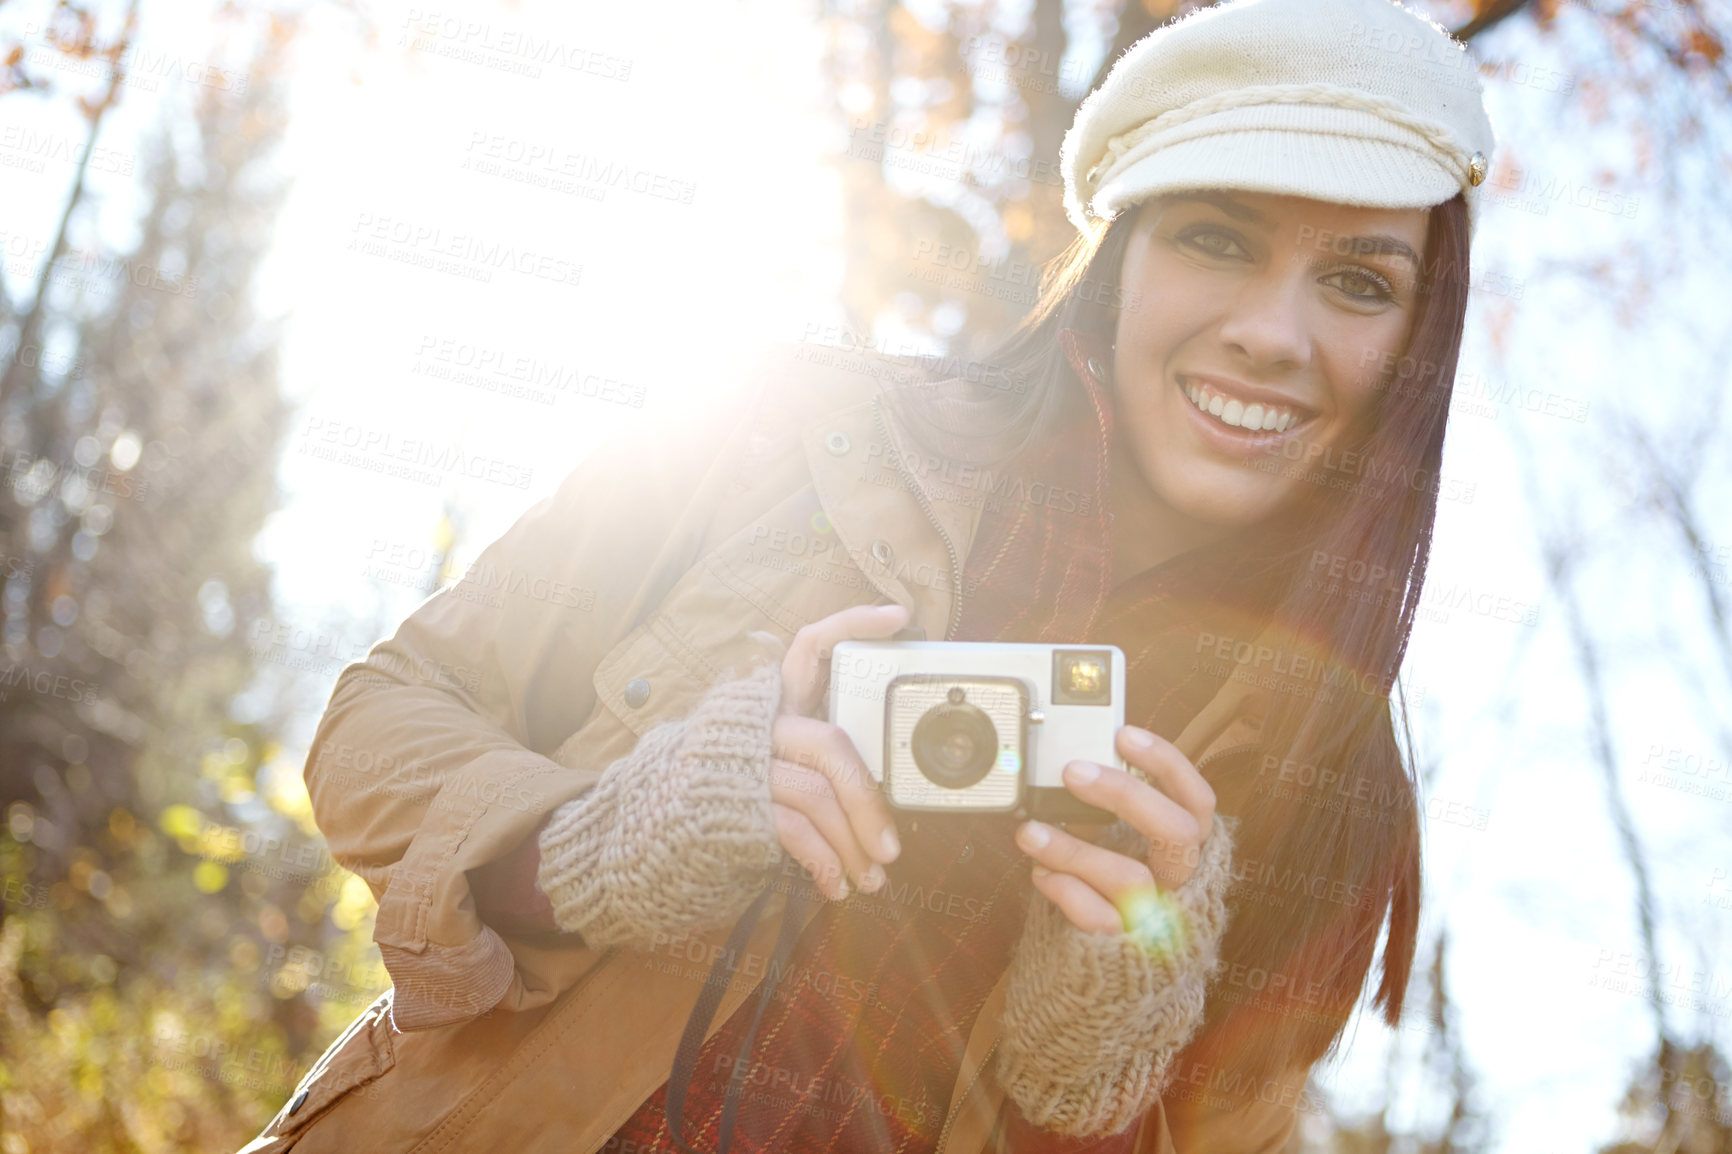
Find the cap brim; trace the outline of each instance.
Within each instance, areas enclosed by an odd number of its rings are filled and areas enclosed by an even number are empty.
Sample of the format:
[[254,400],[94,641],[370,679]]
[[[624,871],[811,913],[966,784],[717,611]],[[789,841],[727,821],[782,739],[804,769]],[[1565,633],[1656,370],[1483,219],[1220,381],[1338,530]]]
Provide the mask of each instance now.
[[1296,196],[1357,206],[1395,209],[1428,207],[1448,200],[1462,189],[1456,177],[1425,153],[1394,142],[1331,134],[1254,128],[1179,140],[1133,163],[1102,186],[1090,205],[1097,216],[1108,218],[1161,193],[1202,188],[1222,188]]

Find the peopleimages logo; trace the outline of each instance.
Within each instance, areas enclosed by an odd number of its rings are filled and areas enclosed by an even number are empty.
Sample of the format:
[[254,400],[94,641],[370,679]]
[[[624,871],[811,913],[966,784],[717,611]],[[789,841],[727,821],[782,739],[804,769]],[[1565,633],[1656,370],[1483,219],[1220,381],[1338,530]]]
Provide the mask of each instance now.
[[617,379],[567,363],[546,361],[535,355],[512,349],[424,333],[416,343],[414,373],[552,405],[559,393],[637,408],[644,407],[646,386]]
[[890,338],[858,333],[841,326],[807,323],[799,340],[803,347],[795,358],[854,369],[845,359],[824,359],[816,356],[813,345],[836,350],[842,354],[893,362],[906,361],[905,369],[919,371],[909,379],[936,380],[958,378],[1004,391],[1026,392],[1029,384],[1028,373],[1008,371],[999,366],[948,354],[934,355],[922,341]]
[[111,149],[92,146],[87,140],[49,131],[36,131],[20,125],[0,126],[0,152],[14,153],[33,161],[37,166],[34,171],[43,171],[42,164],[50,161],[76,167],[81,164],[96,171],[129,177],[134,171],[133,155]]
[[473,19],[471,15],[428,10],[411,6],[400,24],[398,45],[531,78],[543,76],[543,66],[620,82],[630,81],[634,61],[541,34],[535,27],[518,27]]
[[584,265],[561,256],[467,232],[449,232],[440,226],[366,212],[359,212],[345,250],[368,256],[375,256],[489,283],[494,271],[503,270],[556,284],[575,286],[581,283]]
[[875,441],[866,448],[867,468],[889,462],[911,476],[939,487],[933,495],[946,500],[956,500],[961,492],[972,492],[1004,503],[1046,507],[1058,511],[1090,517],[1095,512],[1090,495],[1072,488],[1057,486],[1048,481],[1005,472],[994,472],[990,467],[955,461],[932,454],[922,454],[911,450],[886,452],[884,444]]
[[76,703],[95,700],[97,687],[94,683],[40,669],[33,669],[27,665],[10,665],[0,669],[0,702],[10,699],[15,690],[23,690]]
[[454,445],[438,444],[422,439],[400,437],[392,430],[369,427],[345,421],[311,417],[302,431],[302,443],[298,452],[324,460],[403,477],[423,483],[436,484],[454,474],[527,490],[533,478],[533,469],[478,454],[467,454]]
[[471,132],[462,167],[486,175],[502,175],[513,170],[523,173],[527,182],[569,192],[587,185],[598,200],[612,189],[683,204],[692,204],[697,182],[594,154],[572,151],[558,141],[531,141],[479,130]]
[[1056,159],[1014,156],[999,147],[942,132],[938,133],[860,117],[853,119],[847,155],[856,159],[879,163],[888,168],[899,168],[939,179],[993,185],[1015,178],[1062,188],[1063,176]]

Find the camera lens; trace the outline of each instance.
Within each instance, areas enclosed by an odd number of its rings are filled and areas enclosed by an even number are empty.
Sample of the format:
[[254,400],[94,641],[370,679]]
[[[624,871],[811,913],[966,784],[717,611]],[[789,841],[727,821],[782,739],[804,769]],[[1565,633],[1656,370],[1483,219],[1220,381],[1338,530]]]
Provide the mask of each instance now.
[[945,788],[962,789],[973,785],[986,776],[997,760],[999,744],[998,733],[990,718],[979,708],[966,702],[963,689],[952,687],[947,702],[932,707],[917,722],[911,735],[910,745],[915,762],[925,776],[935,784]]

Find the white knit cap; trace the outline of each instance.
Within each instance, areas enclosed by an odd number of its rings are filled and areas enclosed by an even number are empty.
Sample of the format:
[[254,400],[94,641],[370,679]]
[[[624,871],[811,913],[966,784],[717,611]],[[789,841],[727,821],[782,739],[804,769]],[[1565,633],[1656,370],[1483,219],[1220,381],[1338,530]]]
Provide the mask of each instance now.
[[1226,0],[1157,29],[1128,49],[1080,108],[1060,148],[1067,214],[1078,229],[1166,191],[1212,187],[1281,194],[1370,207],[1417,208],[1440,204],[1463,191],[1472,232],[1477,216],[1478,187],[1488,171],[1495,141],[1476,67],[1463,46],[1444,29],[1390,0]]

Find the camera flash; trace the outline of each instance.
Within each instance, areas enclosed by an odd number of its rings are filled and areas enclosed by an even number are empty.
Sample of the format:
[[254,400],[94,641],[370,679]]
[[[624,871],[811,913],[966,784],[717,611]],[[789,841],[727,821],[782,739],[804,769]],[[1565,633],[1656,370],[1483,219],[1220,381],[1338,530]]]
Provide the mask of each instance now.
[[1106,674],[1101,661],[1097,658],[1075,659],[1068,663],[1066,671],[1066,688],[1068,692],[1081,696],[1093,696],[1098,694],[1105,680]]
[[1103,706],[1111,704],[1112,655],[1110,650],[1054,649],[1053,654],[1052,700],[1054,705],[1080,705]]

